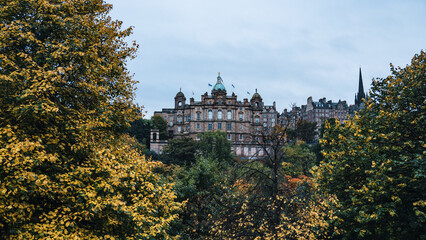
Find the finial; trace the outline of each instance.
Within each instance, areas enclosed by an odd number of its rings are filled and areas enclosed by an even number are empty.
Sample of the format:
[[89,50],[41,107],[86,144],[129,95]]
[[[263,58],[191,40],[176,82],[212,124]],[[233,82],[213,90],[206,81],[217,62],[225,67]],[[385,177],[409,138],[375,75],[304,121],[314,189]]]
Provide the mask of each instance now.
[[257,87],[255,90],[257,94]]
[[180,93],[181,91],[181,86],[180,88]]
[[220,72],[218,72],[218,76],[220,76]]

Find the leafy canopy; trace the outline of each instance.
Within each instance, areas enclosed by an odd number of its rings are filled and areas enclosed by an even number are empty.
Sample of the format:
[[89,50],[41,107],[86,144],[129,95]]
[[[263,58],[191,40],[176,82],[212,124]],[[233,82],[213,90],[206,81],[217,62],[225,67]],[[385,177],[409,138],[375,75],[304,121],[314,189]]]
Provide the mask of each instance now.
[[426,127],[425,116],[426,68],[426,53],[422,50],[420,54],[416,54],[409,65],[404,68],[395,68],[391,65],[392,74],[384,79],[374,80],[369,99],[366,103],[366,109],[358,113],[344,125],[327,123],[322,142],[324,160],[317,170],[317,177],[321,188],[330,193],[336,195],[340,203],[336,213],[342,221],[341,227],[346,238],[355,239],[411,239],[415,237],[424,238],[426,201],[425,159],[425,146]]
[[171,221],[177,217],[175,211],[181,206],[174,202],[175,196],[169,184],[152,170],[162,166],[147,160],[128,144],[130,140],[120,135],[128,126],[128,122],[135,119],[137,111],[132,101],[135,82],[131,78],[126,68],[126,61],[134,57],[137,45],[128,46],[124,39],[131,34],[131,28],[122,30],[120,21],[112,21],[108,15],[112,7],[101,0],[0,0],[0,222],[0,239],[33,238],[71,239],[121,238],[134,239],[167,237],[166,229]]

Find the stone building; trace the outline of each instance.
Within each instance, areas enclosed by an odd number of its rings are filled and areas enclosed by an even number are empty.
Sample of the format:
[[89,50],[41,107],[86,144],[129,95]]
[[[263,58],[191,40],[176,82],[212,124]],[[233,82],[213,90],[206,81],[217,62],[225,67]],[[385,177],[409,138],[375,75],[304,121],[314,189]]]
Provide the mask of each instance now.
[[184,94],[180,90],[176,95],[174,99],[174,108],[166,108],[153,113],[163,116],[168,123],[169,138],[186,137],[190,137],[196,140],[199,140],[199,134],[207,131],[215,131],[217,130],[226,132],[228,140],[232,141],[233,150],[236,155],[249,157],[256,153],[259,155],[259,150],[256,144],[264,125],[271,126],[277,122],[278,114],[276,110],[275,103],[271,106],[265,106],[261,96],[256,90],[249,101],[246,97],[241,102],[234,93],[228,95],[219,72],[217,79],[217,83],[212,87],[211,94],[206,93],[202,95],[200,101],[196,101],[191,97],[188,103]]
[[359,70],[359,82],[358,91],[355,95],[355,103],[352,105],[348,105],[346,101],[342,101],[334,102],[330,100],[327,101],[325,97],[320,99],[317,101],[313,101],[312,97],[307,98],[307,104],[299,107],[294,105],[291,111],[284,110],[279,119],[279,123],[284,126],[288,125],[289,127],[294,128],[297,122],[297,121],[304,120],[317,123],[317,128],[319,129],[326,119],[335,118],[341,123],[348,119],[348,117],[352,117],[355,113],[357,111],[364,108],[363,100],[369,96],[364,92],[362,77],[361,68]]

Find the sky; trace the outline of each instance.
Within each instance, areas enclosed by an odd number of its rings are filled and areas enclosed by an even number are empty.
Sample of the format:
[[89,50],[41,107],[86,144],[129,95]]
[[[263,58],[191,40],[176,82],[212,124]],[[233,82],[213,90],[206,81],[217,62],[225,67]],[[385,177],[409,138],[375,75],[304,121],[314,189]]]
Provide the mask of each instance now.
[[126,41],[136,41],[139,45],[137,57],[127,63],[128,70],[138,82],[134,101],[145,108],[147,118],[163,108],[174,108],[174,96],[181,89],[188,101],[192,96],[197,102],[206,91],[210,94],[212,88],[208,84],[214,85],[219,71],[228,94],[235,93],[241,101],[245,98],[250,99],[256,88],[266,105],[271,105],[275,100],[279,113],[293,104],[300,106],[306,103],[308,97],[312,96],[314,101],[324,97],[332,101],[345,100],[350,104],[354,104],[354,96],[358,89],[359,70],[361,66],[365,90],[369,89],[373,78],[383,78],[390,75],[390,65],[405,67],[416,53],[426,49],[426,0],[377,1],[365,0],[352,1],[284,0],[105,0],[114,5],[110,14],[112,18],[122,21],[124,27],[133,26],[133,34]]

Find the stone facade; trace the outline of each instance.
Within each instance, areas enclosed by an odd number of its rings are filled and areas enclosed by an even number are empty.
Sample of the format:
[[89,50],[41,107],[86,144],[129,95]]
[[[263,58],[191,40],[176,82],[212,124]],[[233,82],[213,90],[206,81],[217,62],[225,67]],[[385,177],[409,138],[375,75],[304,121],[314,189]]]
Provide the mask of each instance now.
[[222,79],[219,73],[217,79],[217,83],[213,86],[210,96],[207,92],[201,96],[201,101],[196,101],[192,97],[187,104],[185,95],[180,91],[176,94],[174,108],[166,108],[153,113],[163,116],[168,123],[168,127],[169,137],[173,138],[180,137],[189,137],[198,140],[200,133],[217,130],[226,132],[228,140],[232,142],[234,153],[238,156],[250,157],[256,153],[259,155],[259,150],[256,144],[264,125],[271,126],[277,122],[278,114],[276,110],[275,103],[271,106],[265,106],[261,96],[257,92],[251,97],[250,101],[246,98],[240,102],[234,93],[228,95]]
[[359,73],[359,82],[358,91],[355,95],[355,105],[348,105],[346,101],[342,101],[334,102],[330,100],[327,101],[325,97],[320,99],[315,102],[310,96],[307,100],[307,104],[299,107],[294,105],[290,111],[284,110],[279,119],[279,123],[284,126],[288,126],[294,129],[297,121],[304,120],[317,123],[317,129],[319,129],[326,119],[335,118],[341,123],[345,122],[349,117],[353,117],[356,111],[358,111],[364,108],[363,99],[367,98],[368,96],[364,91],[363,83],[362,78],[361,67]]

